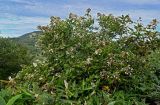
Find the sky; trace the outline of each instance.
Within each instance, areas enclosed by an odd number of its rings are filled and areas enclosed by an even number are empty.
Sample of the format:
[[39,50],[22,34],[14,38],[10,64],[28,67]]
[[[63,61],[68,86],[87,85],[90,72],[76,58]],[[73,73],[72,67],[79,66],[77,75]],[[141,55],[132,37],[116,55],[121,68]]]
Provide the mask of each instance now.
[[[156,19],[160,20],[160,0],[0,0],[0,36],[7,37],[15,37],[23,35],[23,34],[31,32],[37,30],[37,26],[42,25],[46,25],[49,23],[51,15],[52,16],[58,16],[64,19],[68,17],[69,12],[75,13],[82,16],[87,8],[91,8],[92,10],[92,14],[94,15],[99,12],[103,13],[108,14],[112,13],[114,15],[119,16],[123,14],[129,14],[132,18],[133,19],[137,21],[138,17],[142,17],[143,21],[145,24],[150,22],[151,20],[156,18]],[[159,29],[157,30],[160,30],[160,26]]]

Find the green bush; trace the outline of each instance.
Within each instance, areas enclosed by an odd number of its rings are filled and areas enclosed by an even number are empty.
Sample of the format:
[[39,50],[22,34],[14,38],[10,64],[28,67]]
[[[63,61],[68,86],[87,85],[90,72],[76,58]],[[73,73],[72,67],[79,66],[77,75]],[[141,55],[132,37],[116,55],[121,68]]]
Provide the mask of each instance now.
[[6,38],[0,38],[0,79],[6,79],[10,76],[16,73],[22,69],[21,65],[28,64],[29,64],[29,55],[26,48],[18,44],[17,44],[10,40]]
[[155,74],[154,66],[159,67],[154,65],[150,57],[159,47],[159,35],[156,30],[157,21],[153,20],[150,24],[146,26],[142,24],[140,20],[133,22],[128,15],[116,17],[112,15],[108,15],[97,13],[97,19],[93,18],[90,13],[90,9],[89,8],[84,16],[78,16],[71,13],[67,19],[61,19],[58,17],[51,17],[51,21],[49,25],[45,26],[40,26],[38,27],[43,33],[39,40],[39,45],[44,56],[39,60],[35,61],[32,65],[23,67],[23,70],[18,73],[15,79],[17,87],[24,88],[31,92],[36,98],[33,104],[58,105],[64,104],[65,105],[104,105],[145,105],[145,102],[152,103],[147,101],[149,99],[156,102],[160,100],[160,88],[159,80]]

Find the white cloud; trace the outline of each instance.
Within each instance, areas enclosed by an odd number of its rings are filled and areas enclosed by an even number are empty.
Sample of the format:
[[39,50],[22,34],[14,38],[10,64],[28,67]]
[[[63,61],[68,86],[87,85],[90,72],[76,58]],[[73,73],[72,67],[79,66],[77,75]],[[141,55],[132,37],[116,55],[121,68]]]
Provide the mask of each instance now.
[[19,36],[25,33],[32,31],[37,30],[37,26],[40,25],[47,25],[49,22],[49,18],[47,17],[32,17],[22,16],[18,16],[11,14],[9,14],[5,13],[7,14],[3,14],[3,18],[1,15],[0,18],[0,27],[1,35],[0,35],[1,37],[3,33],[3,36]]
[[[137,4],[160,4],[160,0],[118,0],[119,1],[128,3]],[[115,0],[113,0],[115,1],[117,0]]]
[[[93,15],[96,16],[97,13],[99,12],[107,14],[112,14],[118,16],[124,15],[124,14],[128,15],[128,14],[130,15],[132,19],[136,20],[140,17],[142,18],[144,23],[148,23],[153,19],[158,19],[160,22],[160,16],[159,9],[156,10],[156,9],[131,9],[125,10],[127,9],[121,10],[107,9],[99,6],[95,6],[89,5],[85,4],[87,5],[81,5],[83,6],[79,5],[78,6],[72,5],[68,5],[64,6],[67,10],[67,7],[70,11],[74,11],[73,10],[77,13],[79,14],[84,13],[84,11],[88,8],[86,7],[90,7],[92,10]],[[137,1],[139,0],[134,0]]]
[[34,4],[33,0],[7,0],[9,1],[17,3],[28,4],[29,5],[33,5]]
[[139,18],[140,16],[142,18],[144,22],[148,22],[152,20],[152,19],[156,19],[160,20],[160,17],[159,10],[148,10],[141,9],[137,10],[128,10],[120,11],[110,10],[106,12],[111,13],[115,15],[118,15],[127,14],[125,15],[129,14],[134,20]]

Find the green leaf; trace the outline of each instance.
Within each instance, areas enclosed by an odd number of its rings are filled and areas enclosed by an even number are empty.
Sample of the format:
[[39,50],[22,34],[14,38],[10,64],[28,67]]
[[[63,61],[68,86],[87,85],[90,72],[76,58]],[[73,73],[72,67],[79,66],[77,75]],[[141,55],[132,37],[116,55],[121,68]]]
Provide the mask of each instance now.
[[26,92],[28,91],[24,89],[20,89],[24,92],[24,94],[28,96],[32,96],[32,94],[28,92]]
[[15,102],[17,100],[21,98],[22,98],[22,94],[18,94],[20,95],[17,95],[11,98],[6,105],[13,105]]
[[115,105],[116,101],[111,101],[113,102],[108,103],[108,105]]
[[6,105],[6,103],[4,99],[0,96],[0,105]]

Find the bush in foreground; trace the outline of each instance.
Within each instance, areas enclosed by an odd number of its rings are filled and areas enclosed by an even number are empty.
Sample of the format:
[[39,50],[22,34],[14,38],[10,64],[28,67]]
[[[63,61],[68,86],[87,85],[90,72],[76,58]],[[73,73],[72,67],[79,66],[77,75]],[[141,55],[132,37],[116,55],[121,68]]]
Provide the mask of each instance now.
[[[158,50],[160,46],[160,42],[159,35],[156,30],[157,21],[153,20],[149,25],[145,26],[141,23],[141,19],[134,23],[128,15],[116,17],[112,15],[108,15],[97,13],[97,19],[93,18],[90,13],[90,9],[89,8],[84,16],[78,16],[71,13],[68,18],[64,20],[57,17],[51,17],[50,25],[37,27],[44,33],[39,39],[39,45],[45,58],[35,61],[32,65],[24,67],[12,81],[7,90],[11,90],[15,89],[14,94],[20,94],[25,93],[35,97],[30,97],[30,105],[62,105],[60,104],[69,105],[106,105],[144,105],[147,103],[155,103],[160,101],[160,82],[157,73],[159,66],[154,65],[153,59],[158,59],[155,54],[159,55]],[[22,102],[27,104],[27,101]]]

